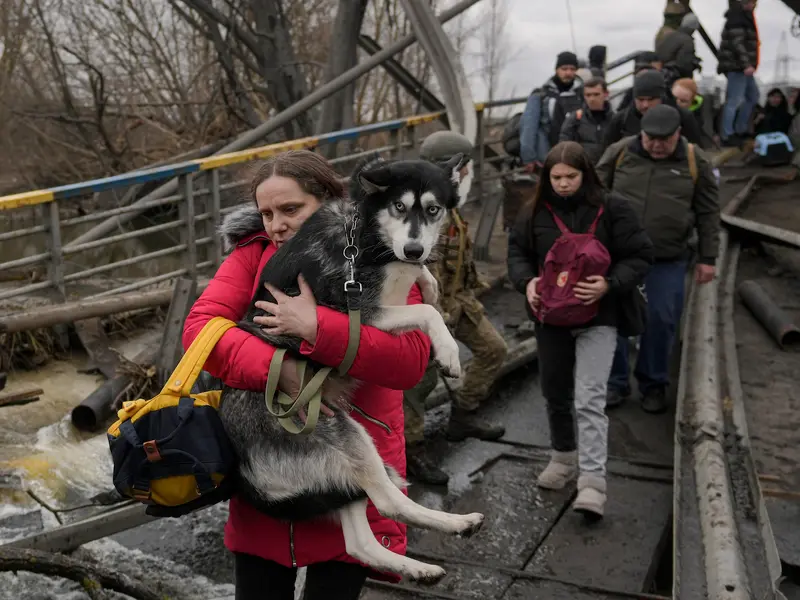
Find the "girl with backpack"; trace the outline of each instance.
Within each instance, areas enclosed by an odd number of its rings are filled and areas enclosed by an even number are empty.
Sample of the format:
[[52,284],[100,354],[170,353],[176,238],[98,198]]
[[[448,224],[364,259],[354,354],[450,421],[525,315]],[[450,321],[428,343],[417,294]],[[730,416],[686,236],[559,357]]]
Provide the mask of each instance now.
[[[542,392],[546,400],[552,447],[551,460],[536,482],[545,489],[561,489],[577,476],[578,493],[573,508],[589,518],[602,518],[606,499],[606,474],[608,419],[605,414],[606,391],[619,329],[620,335],[635,335],[643,328],[644,298],[639,288],[654,259],[653,245],[626,199],[605,190],[583,148],[575,142],[561,142],[546,157],[537,190],[529,206],[521,214],[509,238],[508,275],[517,290],[526,295],[528,313],[535,321]],[[576,436],[573,406],[578,419]]]

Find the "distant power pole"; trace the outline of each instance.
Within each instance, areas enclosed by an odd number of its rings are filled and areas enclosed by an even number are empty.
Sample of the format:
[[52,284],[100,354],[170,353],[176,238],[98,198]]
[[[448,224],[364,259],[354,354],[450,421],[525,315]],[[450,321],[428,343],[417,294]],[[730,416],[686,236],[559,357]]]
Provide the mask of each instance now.
[[789,84],[790,74],[790,64],[791,60],[788,49],[788,42],[785,30],[781,35],[776,60],[774,83],[773,85],[779,87],[787,86]]

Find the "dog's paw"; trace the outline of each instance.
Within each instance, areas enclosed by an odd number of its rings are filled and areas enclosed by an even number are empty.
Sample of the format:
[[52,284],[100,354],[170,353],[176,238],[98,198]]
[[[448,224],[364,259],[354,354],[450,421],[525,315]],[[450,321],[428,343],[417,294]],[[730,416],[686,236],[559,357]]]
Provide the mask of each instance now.
[[423,301],[426,304],[434,306],[437,304],[439,297],[439,288],[437,280],[433,276],[427,268],[425,268],[417,283],[419,284],[421,290]]
[[405,575],[411,580],[422,585],[433,585],[437,583],[446,575],[446,571],[441,566],[420,563],[420,566],[409,569]]
[[467,538],[477,533],[483,525],[485,518],[483,514],[479,513],[472,513],[467,515],[463,515],[462,518],[464,522],[462,528],[455,533],[459,536]]
[[461,376],[461,369],[458,344],[450,335],[438,337],[432,341],[434,349],[434,359],[439,368],[445,376],[452,378],[457,378]]

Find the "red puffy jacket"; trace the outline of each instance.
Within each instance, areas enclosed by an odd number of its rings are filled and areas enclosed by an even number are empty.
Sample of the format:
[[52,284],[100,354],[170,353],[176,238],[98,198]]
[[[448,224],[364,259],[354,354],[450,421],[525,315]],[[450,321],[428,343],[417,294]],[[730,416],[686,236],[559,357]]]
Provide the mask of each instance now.
[[[363,382],[354,396],[352,417],[367,429],[384,461],[404,476],[406,471],[402,390],[413,388],[422,378],[429,360],[430,339],[419,330],[395,335],[362,325],[359,349],[349,374]],[[225,544],[229,550],[258,556],[286,566],[302,566],[331,560],[358,562],[346,554],[343,535],[339,524],[325,518],[289,523],[271,519],[235,496],[230,501],[229,518],[225,528]],[[229,242],[234,248],[189,313],[184,327],[183,344],[186,349],[210,319],[218,315],[238,322],[245,315],[255,291],[261,270],[276,250],[264,232],[259,220],[251,216],[251,223],[258,223],[261,232],[244,234],[239,227],[239,235]],[[265,388],[268,370],[274,348],[255,336],[235,328],[225,333],[206,362],[204,369],[234,388],[260,391]],[[348,338],[348,315],[323,307],[317,307],[318,331],[315,346],[303,343],[301,352],[322,364],[336,366],[343,360]],[[406,552],[406,526],[381,516],[370,501],[367,512],[372,530],[381,544],[399,554]],[[421,291],[415,285],[409,296],[409,303],[422,303]],[[373,577],[394,581],[400,580],[393,575],[373,573]]]

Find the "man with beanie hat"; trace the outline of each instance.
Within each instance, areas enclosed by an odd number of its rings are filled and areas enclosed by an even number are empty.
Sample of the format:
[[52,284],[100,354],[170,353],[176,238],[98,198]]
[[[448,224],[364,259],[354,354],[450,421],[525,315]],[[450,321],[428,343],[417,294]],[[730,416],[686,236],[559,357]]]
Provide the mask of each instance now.
[[[469,348],[473,356],[465,371],[462,387],[454,395],[447,435],[451,441],[460,441],[469,437],[491,441],[499,439],[506,432],[502,426],[483,420],[475,413],[487,396],[498,372],[508,353],[506,342],[487,318],[483,305],[476,299],[475,292],[487,288],[478,278],[466,224],[455,207],[451,212],[442,235],[443,240],[437,248],[438,262],[429,267],[439,286],[439,309],[457,339]],[[437,384],[438,377],[435,365],[431,360],[427,373],[419,385],[404,393],[405,429],[407,452],[407,469],[410,478],[426,483],[445,486],[449,477],[430,461],[425,453],[423,428],[425,399]],[[465,202],[472,179],[472,145],[464,135],[450,131],[440,131],[428,136],[421,145],[420,158],[436,163],[444,163],[460,152],[466,160],[461,170],[459,188],[460,198],[459,207]]]
[[[663,66],[655,52],[651,51],[643,51],[636,56],[634,63],[634,77],[645,70],[662,70]],[[633,92],[633,87],[628,89],[617,107],[617,112],[620,112],[632,105],[634,97]]]
[[694,32],[698,30],[700,25],[697,16],[693,13],[689,13],[684,16],[680,28],[664,36],[656,47],[656,54],[664,66],[665,76],[667,86],[669,89],[674,81],[681,78],[692,78],[695,70],[699,68],[701,62],[695,53],[695,45],[693,37]]
[[[718,247],[720,213],[717,182],[710,160],[682,135],[682,118],[678,109],[660,103],[647,110],[641,120],[641,132],[621,140],[608,148],[597,166],[598,176],[609,189],[627,199],[638,215],[654,245],[656,261],[645,280],[645,294],[648,300],[645,330],[641,337],[634,375],[638,381],[642,410],[659,414],[667,409],[666,391],[669,384],[670,356],[683,305],[685,275],[691,255],[689,240],[693,230],[697,230],[698,245],[695,269],[695,282],[703,284],[713,280]],[[608,386],[607,409],[621,404],[630,394],[627,338],[619,338]]]
[[[666,86],[664,76],[660,71],[652,70],[645,70],[636,75],[633,88],[634,104],[621,111],[617,112],[612,119],[606,140],[606,147],[626,137],[639,134],[641,128],[641,119],[651,108],[661,104],[666,103],[674,106],[674,99],[665,100]],[[696,120],[690,112],[684,109],[676,107],[680,115],[682,135],[693,144],[701,144],[702,134]]]
[[551,147],[558,143],[561,127],[567,114],[580,108],[583,101],[582,92],[582,80],[577,77],[578,61],[577,57],[573,52],[565,51],[559,54],[556,61],[555,75],[539,88],[533,91],[529,97],[520,122],[520,159],[530,172],[537,165],[541,165]]

